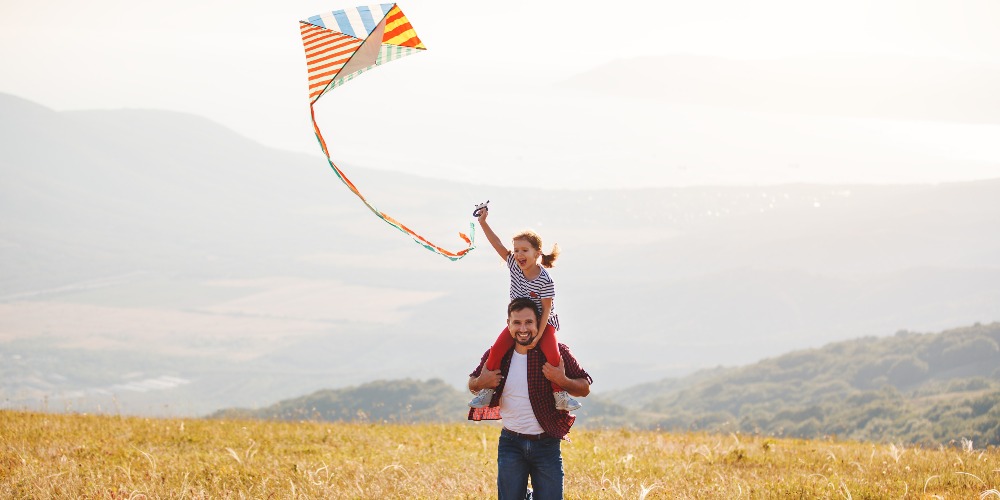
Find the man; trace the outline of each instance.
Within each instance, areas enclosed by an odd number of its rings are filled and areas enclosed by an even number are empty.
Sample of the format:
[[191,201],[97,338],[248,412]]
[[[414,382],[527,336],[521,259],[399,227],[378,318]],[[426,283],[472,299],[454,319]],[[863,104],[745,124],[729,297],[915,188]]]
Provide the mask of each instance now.
[[491,420],[502,419],[504,426],[498,442],[498,495],[500,500],[522,499],[526,498],[529,475],[533,486],[532,498],[536,500],[561,499],[563,495],[563,471],[560,443],[576,419],[566,411],[556,410],[550,382],[555,382],[575,397],[584,397],[589,394],[592,377],[580,367],[568,348],[563,344],[558,344],[562,360],[558,367],[546,363],[545,356],[536,346],[541,322],[540,311],[530,298],[516,298],[509,304],[507,324],[516,345],[504,356],[499,370],[491,371],[484,368],[489,351],[484,354],[480,364],[470,375],[468,387],[474,393],[486,388],[496,389],[489,407],[470,409],[469,420]]

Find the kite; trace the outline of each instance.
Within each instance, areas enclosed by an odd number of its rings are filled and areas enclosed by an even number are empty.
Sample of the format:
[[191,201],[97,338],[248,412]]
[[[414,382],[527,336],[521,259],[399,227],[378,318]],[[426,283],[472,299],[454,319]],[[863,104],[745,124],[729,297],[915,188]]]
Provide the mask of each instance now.
[[[314,16],[299,22],[306,59],[308,78],[310,111],[315,134],[330,165],[340,180],[379,218],[411,237],[420,245],[453,261],[460,259],[475,247],[473,239],[460,231],[459,235],[466,244],[464,249],[453,252],[434,244],[377,208],[367,200],[334,162],[316,120],[315,104],[325,94],[373,68],[426,49],[406,17],[394,2],[334,11]],[[474,239],[474,225],[470,223],[470,233]]]

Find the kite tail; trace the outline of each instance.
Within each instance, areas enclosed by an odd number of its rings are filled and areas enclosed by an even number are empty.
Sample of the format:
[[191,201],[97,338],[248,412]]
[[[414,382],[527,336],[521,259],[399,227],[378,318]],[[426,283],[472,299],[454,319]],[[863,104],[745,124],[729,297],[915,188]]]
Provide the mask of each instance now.
[[450,251],[436,245],[387,214],[383,213],[368,201],[332,160],[325,141],[316,120],[314,108],[310,104],[310,110],[315,134],[330,165],[338,177],[365,205],[368,209],[385,222],[411,237],[416,242],[427,249],[454,261],[461,259],[475,248],[474,240],[475,236],[475,227],[471,222],[469,235],[459,232],[459,236],[466,244],[465,248],[455,252]]

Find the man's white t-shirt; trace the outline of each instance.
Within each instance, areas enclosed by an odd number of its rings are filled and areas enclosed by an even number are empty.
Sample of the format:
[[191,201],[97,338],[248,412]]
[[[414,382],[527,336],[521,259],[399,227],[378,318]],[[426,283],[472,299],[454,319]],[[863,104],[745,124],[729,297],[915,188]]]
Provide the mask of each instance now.
[[508,430],[523,434],[542,434],[544,431],[535,417],[529,397],[527,378],[527,355],[513,351],[507,377],[500,402],[500,414],[504,425]]

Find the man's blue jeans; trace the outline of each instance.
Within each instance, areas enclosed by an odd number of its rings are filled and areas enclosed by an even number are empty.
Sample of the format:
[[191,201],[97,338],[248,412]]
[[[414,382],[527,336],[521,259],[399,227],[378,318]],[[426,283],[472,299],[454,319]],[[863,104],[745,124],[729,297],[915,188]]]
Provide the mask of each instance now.
[[534,441],[519,437],[504,429],[501,433],[498,446],[498,472],[497,479],[499,500],[524,500],[526,495],[528,479],[530,475],[533,491],[532,496],[533,500],[563,499],[563,480],[564,474],[561,453],[561,440],[554,438],[545,438]]

